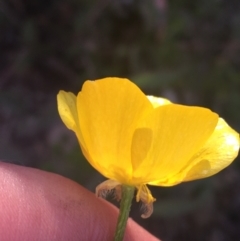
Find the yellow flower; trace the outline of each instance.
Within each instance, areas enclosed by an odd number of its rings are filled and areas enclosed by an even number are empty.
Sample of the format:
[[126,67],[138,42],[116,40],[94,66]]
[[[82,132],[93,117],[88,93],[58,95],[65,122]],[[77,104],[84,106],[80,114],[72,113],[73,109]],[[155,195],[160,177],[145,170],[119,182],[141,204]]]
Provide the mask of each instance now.
[[145,203],[146,211],[142,216],[147,217],[152,213],[152,204],[155,200],[145,184],[160,186],[171,186],[186,181],[208,177],[215,174],[230,164],[238,154],[239,148],[239,134],[229,127],[226,122],[215,113],[206,108],[185,106],[171,103],[169,100],[146,95],[133,83],[127,79],[113,78],[106,78],[94,81],[86,81],[77,96],[69,92],[60,91],[57,97],[59,114],[67,127],[75,132],[84,155],[91,165],[103,175],[109,179],[97,187],[97,195],[103,195],[111,189],[116,189],[116,196],[121,199],[121,184],[131,185],[137,188],[136,200]]

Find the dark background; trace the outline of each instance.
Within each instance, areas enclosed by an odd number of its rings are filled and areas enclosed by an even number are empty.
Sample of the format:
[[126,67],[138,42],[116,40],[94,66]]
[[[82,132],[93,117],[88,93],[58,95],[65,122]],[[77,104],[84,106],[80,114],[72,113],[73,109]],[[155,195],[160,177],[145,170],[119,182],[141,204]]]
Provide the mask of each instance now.
[[[58,173],[75,180],[93,192],[97,185],[105,179],[94,170],[82,156],[75,135],[64,126],[59,117],[56,105],[56,94],[62,89],[78,93],[85,79],[94,79],[110,76],[127,77],[140,86],[146,94],[162,96],[183,104],[205,106],[217,112],[236,130],[240,129],[240,0],[234,0],[104,0],[98,1],[81,0],[0,0],[0,159],[22,165],[30,166]],[[240,240],[240,166],[239,159],[218,175],[207,179],[186,183],[170,188],[150,187],[157,200],[154,204],[154,214],[146,220],[140,218],[140,205],[134,202],[131,215],[134,219],[155,235],[165,241],[233,241]]]

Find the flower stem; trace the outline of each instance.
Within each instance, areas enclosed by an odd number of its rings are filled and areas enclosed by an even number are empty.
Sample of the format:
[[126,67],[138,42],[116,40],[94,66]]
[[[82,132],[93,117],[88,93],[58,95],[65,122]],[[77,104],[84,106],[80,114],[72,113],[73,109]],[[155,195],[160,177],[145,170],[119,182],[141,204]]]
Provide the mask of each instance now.
[[117,225],[114,237],[114,241],[122,241],[124,236],[125,230],[127,223],[128,218],[133,197],[135,188],[134,186],[122,185],[122,196],[120,205],[120,209],[118,218]]

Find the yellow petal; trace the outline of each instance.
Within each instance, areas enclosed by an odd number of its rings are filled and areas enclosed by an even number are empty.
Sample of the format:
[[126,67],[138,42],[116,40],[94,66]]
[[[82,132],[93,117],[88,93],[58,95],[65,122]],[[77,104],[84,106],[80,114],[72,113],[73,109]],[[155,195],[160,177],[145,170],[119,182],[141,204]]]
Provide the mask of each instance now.
[[172,102],[167,99],[159,97],[151,96],[147,96],[148,100],[149,99],[153,106],[155,108],[163,105],[172,104]]
[[[161,182],[167,182],[189,164],[190,159],[205,143],[213,132],[217,124],[218,119],[218,115],[205,108],[195,107],[190,107],[172,104],[158,107],[149,115],[145,119],[134,133],[132,146],[133,178],[136,183],[140,181],[156,185],[161,185]],[[146,138],[150,144],[146,145],[142,144]]]
[[70,92],[60,91],[57,96],[57,101],[59,114],[62,120],[67,127],[72,130],[76,132],[78,123],[78,118],[76,106],[76,96],[72,93]]
[[131,146],[132,136],[137,122],[147,113],[153,109],[152,105],[139,88],[127,79],[111,78],[107,78],[95,81],[86,81],[83,86],[82,90],[77,97],[77,106],[79,114],[80,127],[86,147],[91,156],[91,160],[88,160],[97,170],[105,176],[113,180],[116,180],[122,183],[128,184],[132,177]]
[[219,118],[218,124],[216,128],[211,136],[204,146],[200,150],[200,151],[193,156],[191,160],[193,164],[183,171],[187,172],[186,173],[183,181],[188,181],[208,177],[213,175],[220,171],[226,167],[231,164],[231,162],[238,156],[240,142],[239,138],[239,134],[235,131],[221,118]]
[[70,92],[60,91],[57,96],[57,101],[59,114],[61,118],[64,123],[70,130],[74,131],[79,141],[80,145],[81,148],[86,159],[88,155],[82,136],[79,126],[79,122],[77,108],[76,104],[77,100],[76,96],[72,93]]

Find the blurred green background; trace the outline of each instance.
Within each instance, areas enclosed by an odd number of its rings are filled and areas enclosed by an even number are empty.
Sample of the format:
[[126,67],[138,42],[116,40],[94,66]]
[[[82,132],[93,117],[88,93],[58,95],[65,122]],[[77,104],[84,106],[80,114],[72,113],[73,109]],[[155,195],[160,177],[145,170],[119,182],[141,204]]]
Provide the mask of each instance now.
[[[85,79],[95,79],[108,76],[128,77],[137,84],[148,94],[162,96],[183,104],[205,106],[217,112],[235,129],[240,130],[240,1],[236,0],[114,0],[94,1],[89,0],[0,0],[0,158],[5,161],[55,172],[75,180],[93,192],[95,187],[104,180],[83,158],[74,133],[66,129],[59,117],[56,106],[56,94],[62,89],[78,93]],[[140,204],[134,202],[131,214],[133,218],[153,234],[165,241],[233,241],[240,240],[240,165],[238,159],[224,171],[211,178],[183,184],[170,188],[160,188],[150,187],[157,200],[154,204],[154,214],[146,220],[140,218]]]

